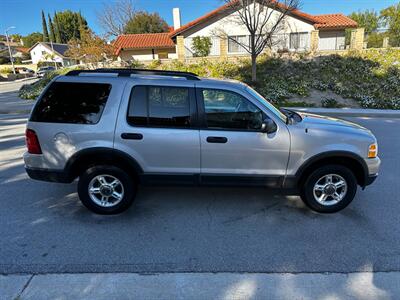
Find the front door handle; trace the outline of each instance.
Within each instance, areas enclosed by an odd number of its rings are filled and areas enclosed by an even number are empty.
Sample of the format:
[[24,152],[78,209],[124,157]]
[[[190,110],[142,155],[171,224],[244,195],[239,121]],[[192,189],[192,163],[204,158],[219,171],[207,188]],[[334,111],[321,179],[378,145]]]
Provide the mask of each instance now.
[[144,139],[143,138],[143,135],[139,133],[122,133],[121,136],[122,139],[140,140]]
[[208,143],[227,143],[228,139],[226,137],[222,137],[208,136],[210,137],[206,137],[208,138],[206,139]]

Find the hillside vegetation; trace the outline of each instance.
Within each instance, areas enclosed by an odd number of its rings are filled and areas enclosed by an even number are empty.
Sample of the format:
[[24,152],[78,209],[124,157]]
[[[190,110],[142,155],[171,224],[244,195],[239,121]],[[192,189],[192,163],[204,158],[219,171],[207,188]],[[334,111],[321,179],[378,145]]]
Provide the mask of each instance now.
[[[217,61],[204,59],[193,63],[184,63],[176,60],[165,64],[154,60],[150,65],[144,66],[137,63],[131,67],[145,67],[151,69],[160,69],[192,72],[204,77],[229,78],[243,81],[251,85],[264,96],[276,105],[302,105],[313,90],[324,91],[330,91],[344,98],[354,99],[361,107],[368,108],[400,109],[400,49],[392,49],[380,50],[376,49],[361,52],[351,52],[343,56],[334,55],[311,58],[301,55],[290,58],[263,56],[258,60],[257,75],[258,80],[257,84],[251,84],[251,67],[249,59],[242,59],[235,61]],[[59,73],[51,74],[32,86],[24,86],[19,93],[21,97],[27,99],[34,99],[40,92],[50,79]],[[335,106],[333,99],[321,99],[322,105]],[[294,97],[299,100],[295,104],[287,101]]]

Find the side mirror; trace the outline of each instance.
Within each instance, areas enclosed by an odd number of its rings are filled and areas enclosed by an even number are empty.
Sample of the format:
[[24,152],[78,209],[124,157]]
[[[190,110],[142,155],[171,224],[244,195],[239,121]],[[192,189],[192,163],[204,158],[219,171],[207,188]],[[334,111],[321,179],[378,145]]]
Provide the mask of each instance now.
[[268,118],[264,120],[261,126],[261,132],[269,134],[276,132],[277,128],[277,127],[276,123],[272,120]]

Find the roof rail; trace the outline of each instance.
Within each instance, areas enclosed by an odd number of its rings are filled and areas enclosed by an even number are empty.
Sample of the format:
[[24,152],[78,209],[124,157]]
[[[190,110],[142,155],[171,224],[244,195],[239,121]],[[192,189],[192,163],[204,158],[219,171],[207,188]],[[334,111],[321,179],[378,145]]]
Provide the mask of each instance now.
[[188,80],[200,80],[197,74],[192,73],[188,72],[174,71],[159,70],[137,69],[130,69],[114,68],[110,69],[102,68],[92,70],[73,70],[68,72],[65,76],[77,76],[82,73],[105,73],[118,74],[118,76],[129,77],[134,74],[139,75],[154,75],[165,76],[182,77]]

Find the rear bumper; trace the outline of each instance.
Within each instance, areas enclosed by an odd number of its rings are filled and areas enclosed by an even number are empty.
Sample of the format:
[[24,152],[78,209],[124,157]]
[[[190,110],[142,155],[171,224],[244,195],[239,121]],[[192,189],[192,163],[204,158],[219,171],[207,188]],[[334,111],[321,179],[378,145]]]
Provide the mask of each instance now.
[[52,182],[65,183],[71,183],[72,181],[70,177],[66,172],[57,170],[51,170],[35,168],[31,168],[25,167],[25,169],[30,178],[37,180],[44,181]]

